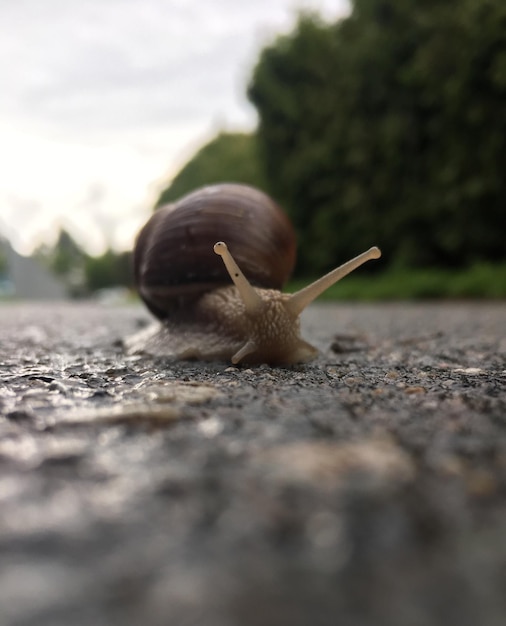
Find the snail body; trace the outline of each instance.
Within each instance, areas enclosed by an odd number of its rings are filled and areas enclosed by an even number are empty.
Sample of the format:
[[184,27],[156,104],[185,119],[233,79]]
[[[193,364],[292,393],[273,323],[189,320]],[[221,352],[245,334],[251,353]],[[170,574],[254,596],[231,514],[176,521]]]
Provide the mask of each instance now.
[[380,256],[379,248],[373,248],[331,272],[295,294],[283,294],[280,289],[289,277],[295,262],[295,233],[286,215],[266,194],[246,185],[221,184],[202,188],[155,212],[139,234],[134,251],[134,274],[138,291],[149,310],[161,321],[158,325],[141,332],[127,342],[128,350],[181,359],[224,360],[253,363],[290,364],[305,362],[315,358],[318,351],[300,336],[299,316],[303,309],[332,284],[368,260]]

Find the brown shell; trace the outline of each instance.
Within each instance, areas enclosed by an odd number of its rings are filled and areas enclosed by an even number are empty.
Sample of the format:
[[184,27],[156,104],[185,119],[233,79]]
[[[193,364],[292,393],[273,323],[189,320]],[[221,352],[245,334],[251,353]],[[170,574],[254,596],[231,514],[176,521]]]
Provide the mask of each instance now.
[[142,298],[153,314],[162,319],[175,310],[185,306],[205,292],[220,286],[231,284],[231,280],[220,257],[214,253],[213,246],[218,241],[224,241],[241,269],[250,282],[258,287],[280,289],[289,277],[295,264],[296,242],[294,230],[287,216],[275,202],[262,192],[249,186],[237,184],[220,184],[201,188],[185,196],[176,203],[159,208],[139,233],[134,250],[134,268],[136,285]]

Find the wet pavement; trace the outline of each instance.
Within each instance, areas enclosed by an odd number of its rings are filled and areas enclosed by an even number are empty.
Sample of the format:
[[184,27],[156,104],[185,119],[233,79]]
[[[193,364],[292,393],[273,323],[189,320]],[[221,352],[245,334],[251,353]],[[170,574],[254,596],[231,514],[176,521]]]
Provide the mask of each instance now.
[[159,358],[126,355],[120,340],[144,326],[150,318],[141,307],[76,303],[68,304],[3,304],[0,311],[0,626],[175,625],[187,626],[354,625],[503,625],[506,614],[506,304],[431,304],[321,305],[310,308],[303,320],[304,336],[322,349],[322,356],[312,364],[290,368],[234,367],[226,363],[171,363]]

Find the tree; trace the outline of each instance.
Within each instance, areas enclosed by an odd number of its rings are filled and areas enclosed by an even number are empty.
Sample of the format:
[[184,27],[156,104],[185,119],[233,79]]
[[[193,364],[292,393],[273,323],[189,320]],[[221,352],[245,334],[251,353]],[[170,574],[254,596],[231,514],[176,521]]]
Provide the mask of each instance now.
[[294,32],[278,39],[262,52],[247,93],[259,112],[259,144],[270,190],[288,208],[301,238],[299,272],[316,273],[376,242],[392,262],[414,265],[464,265],[478,259],[498,260],[504,257],[506,179],[503,174],[506,152],[506,4],[501,0],[458,0],[452,4],[409,0],[355,0],[350,17],[330,25],[313,16],[301,16]]
[[174,201],[189,192],[201,186],[221,182],[236,182],[249,184],[265,189],[265,182],[262,169],[259,162],[256,136],[251,134],[233,133],[221,133],[200,149],[180,171],[167,188],[163,190],[155,206],[157,206]]
[[85,252],[65,229],[60,230],[56,244],[52,247],[45,245],[40,246],[35,252],[33,256],[46,266],[50,271],[56,275],[62,280],[70,294],[74,296],[81,296],[86,290],[84,271],[84,267],[87,257]]
[[7,251],[7,246],[10,244],[0,236],[0,281],[6,276],[8,270]]
[[65,277],[73,272],[82,270],[86,254],[66,230],[60,230],[59,236],[56,244],[49,254],[49,266],[51,270],[58,275]]
[[75,241],[68,232],[62,230],[54,247],[42,246],[34,253],[35,257],[63,280],[70,294],[75,297],[81,297],[87,295],[99,289],[118,286],[131,287],[133,279],[130,252],[116,252],[110,249],[98,257],[89,256]]
[[117,253],[111,250],[107,250],[103,255],[96,257],[88,257],[86,261],[84,270],[86,279],[87,288],[91,292],[101,289],[118,286],[127,287],[132,287],[132,261],[130,252]]

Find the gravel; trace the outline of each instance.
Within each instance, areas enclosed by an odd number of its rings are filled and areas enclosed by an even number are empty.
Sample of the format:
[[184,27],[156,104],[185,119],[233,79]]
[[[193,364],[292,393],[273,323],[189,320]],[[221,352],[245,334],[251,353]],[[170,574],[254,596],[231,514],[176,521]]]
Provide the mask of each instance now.
[[227,363],[171,363],[159,358],[125,355],[121,339],[147,324],[150,316],[139,306],[107,306],[90,303],[3,305],[0,311],[0,625],[5,626],[165,625],[186,626],[355,625],[359,626],[504,625],[506,615],[506,303],[316,305],[303,318],[304,335],[323,351],[315,363],[287,368],[235,367]]

